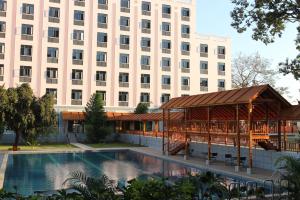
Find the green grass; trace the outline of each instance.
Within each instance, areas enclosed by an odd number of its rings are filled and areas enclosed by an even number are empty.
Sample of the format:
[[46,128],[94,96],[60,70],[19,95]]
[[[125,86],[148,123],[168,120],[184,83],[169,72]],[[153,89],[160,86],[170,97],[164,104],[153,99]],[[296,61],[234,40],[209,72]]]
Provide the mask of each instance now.
[[[22,145],[18,146],[19,150],[24,151],[32,151],[49,150],[66,149],[71,149],[78,148],[74,146],[69,144],[40,144],[42,145],[34,146]],[[0,145],[0,151],[12,150],[12,145]]]
[[86,144],[89,146],[95,148],[109,148],[124,147],[140,147],[142,146],[138,145],[126,143],[112,142],[114,143],[104,143],[90,144]]

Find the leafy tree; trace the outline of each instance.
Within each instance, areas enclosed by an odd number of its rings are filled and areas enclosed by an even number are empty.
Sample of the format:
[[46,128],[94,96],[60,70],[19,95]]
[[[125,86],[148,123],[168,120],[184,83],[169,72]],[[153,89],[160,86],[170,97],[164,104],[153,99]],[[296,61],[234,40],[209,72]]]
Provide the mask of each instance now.
[[232,68],[232,82],[233,88],[242,88],[259,85],[264,84],[268,84],[277,89],[277,91],[281,93],[281,94],[286,93],[287,93],[287,88],[283,87],[280,87],[276,88],[275,85],[275,80],[277,76],[277,72],[269,68],[270,64],[268,60],[262,57],[257,53],[252,55],[244,55],[240,53],[237,57],[233,59]]
[[94,93],[87,104],[85,108],[85,126],[88,139],[91,142],[98,142],[112,132],[110,128],[107,125],[107,119],[106,114],[104,111],[103,104],[100,93]]
[[[297,23],[298,25],[297,29],[298,33],[298,36],[296,36],[295,41],[296,49],[300,52],[300,26],[299,22],[300,16],[300,0],[258,0],[254,1],[246,0],[232,0],[232,2],[235,6],[232,12],[231,11],[231,16],[233,21],[231,25],[240,33],[245,32],[248,28],[252,28],[253,33],[252,36],[253,39],[258,41],[259,40],[267,44],[274,42],[276,37],[281,37],[288,23]],[[280,64],[282,68],[280,71],[285,74],[292,73],[297,81],[300,77],[300,53],[296,58],[291,61],[287,59],[287,61]]]
[[48,133],[46,130],[55,125],[56,121],[56,116],[53,104],[54,100],[51,96],[46,95],[40,98],[34,97],[32,90],[28,84],[23,84],[16,88],[10,88],[6,90],[7,101],[7,105],[4,110],[4,117],[6,124],[8,130],[14,131],[16,135],[15,137],[14,146],[18,146],[21,137],[28,138],[29,136],[33,137],[37,137],[39,135]]
[[148,104],[146,103],[139,103],[136,108],[134,112],[136,114],[144,114],[148,112]]
[[1,86],[0,89],[0,136],[4,131],[5,127],[4,112],[7,105],[7,99],[6,92],[3,86]]

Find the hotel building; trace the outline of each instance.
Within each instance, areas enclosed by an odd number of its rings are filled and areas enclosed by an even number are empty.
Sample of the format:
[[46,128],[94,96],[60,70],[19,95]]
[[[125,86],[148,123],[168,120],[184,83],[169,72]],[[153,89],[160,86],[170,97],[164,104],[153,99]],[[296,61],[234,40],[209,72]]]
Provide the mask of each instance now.
[[14,87],[23,83],[29,83],[38,97],[50,92],[56,96],[56,106],[59,111],[78,111],[82,110],[93,93],[98,91],[102,96],[107,110],[121,112],[132,111],[140,101],[149,103],[151,108],[156,108],[173,97],[217,91],[231,88],[231,42],[229,38],[209,36],[203,36],[196,34],[196,0],[0,0],[0,84],[6,87]]

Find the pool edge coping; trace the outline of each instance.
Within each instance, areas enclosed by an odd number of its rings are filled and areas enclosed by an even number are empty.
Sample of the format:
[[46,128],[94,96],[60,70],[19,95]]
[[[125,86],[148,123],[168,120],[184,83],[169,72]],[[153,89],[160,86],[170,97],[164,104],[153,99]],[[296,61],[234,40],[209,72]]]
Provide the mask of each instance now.
[[1,163],[0,172],[0,189],[3,189],[5,177],[6,168],[7,168],[8,157],[8,153],[5,153],[3,156],[2,165]]

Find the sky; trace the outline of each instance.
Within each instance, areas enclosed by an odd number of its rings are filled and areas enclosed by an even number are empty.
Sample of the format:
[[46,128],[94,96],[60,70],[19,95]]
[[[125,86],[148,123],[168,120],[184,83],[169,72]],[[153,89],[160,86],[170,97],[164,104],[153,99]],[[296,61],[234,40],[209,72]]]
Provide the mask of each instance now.
[[[222,36],[230,37],[232,41],[232,57],[234,57],[241,53],[249,55],[257,52],[265,58],[269,60],[273,69],[278,69],[278,63],[286,60],[286,58],[295,58],[297,54],[295,47],[294,39],[296,38],[297,33],[295,24],[288,24],[286,30],[281,38],[277,38],[275,43],[270,44],[266,46],[262,42],[258,41],[252,40],[251,35],[252,34],[251,30],[241,34],[237,33],[236,30],[231,27],[231,21],[230,12],[233,8],[233,5],[230,0],[197,0],[197,33]],[[292,103],[296,103],[296,99],[300,100],[300,81],[295,80],[292,75],[284,76],[280,74],[276,81],[276,85],[282,87],[288,87],[290,94],[284,96]]]

